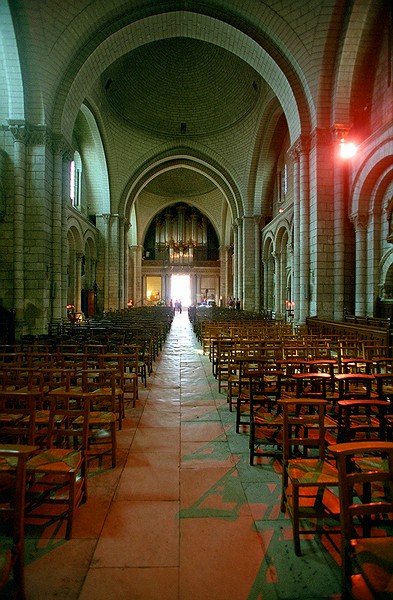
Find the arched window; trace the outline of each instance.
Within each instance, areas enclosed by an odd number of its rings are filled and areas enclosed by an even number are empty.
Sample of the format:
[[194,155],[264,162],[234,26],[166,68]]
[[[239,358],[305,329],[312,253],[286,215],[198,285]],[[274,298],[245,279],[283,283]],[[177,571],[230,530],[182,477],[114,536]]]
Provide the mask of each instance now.
[[70,196],[72,204],[75,208],[80,208],[81,206],[82,168],[82,162],[80,154],[78,152],[74,152],[74,158],[70,164]]

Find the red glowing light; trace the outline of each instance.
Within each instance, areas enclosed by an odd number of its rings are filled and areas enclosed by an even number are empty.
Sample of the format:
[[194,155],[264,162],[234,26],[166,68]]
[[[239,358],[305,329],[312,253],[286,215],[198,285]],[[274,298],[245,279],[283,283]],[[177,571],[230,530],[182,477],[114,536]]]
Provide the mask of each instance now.
[[345,142],[345,140],[341,138],[340,143],[340,153],[341,157],[346,159],[349,158],[353,157],[356,153],[357,148],[356,147],[354,143],[349,142]]

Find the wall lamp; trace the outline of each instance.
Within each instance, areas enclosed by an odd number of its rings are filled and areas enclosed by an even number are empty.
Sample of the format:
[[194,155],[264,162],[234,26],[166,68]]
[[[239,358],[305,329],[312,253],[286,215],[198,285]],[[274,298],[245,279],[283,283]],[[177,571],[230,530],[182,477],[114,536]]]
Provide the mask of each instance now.
[[343,159],[347,159],[352,157],[356,154],[357,148],[354,143],[345,141],[346,140],[342,138],[339,143],[340,147],[340,155]]
[[339,153],[340,157],[344,159],[348,159],[352,157],[356,154],[357,149],[356,145],[352,142],[348,141],[347,137],[350,129],[351,129],[351,125],[336,124],[334,127],[334,133],[339,145]]

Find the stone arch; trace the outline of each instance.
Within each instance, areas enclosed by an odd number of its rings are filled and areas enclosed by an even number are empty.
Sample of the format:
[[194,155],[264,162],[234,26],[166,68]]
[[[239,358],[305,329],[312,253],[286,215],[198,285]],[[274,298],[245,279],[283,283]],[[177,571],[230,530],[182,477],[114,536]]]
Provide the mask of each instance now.
[[[5,122],[10,119],[15,120],[22,120],[25,118],[24,97],[23,84],[18,50],[15,35],[13,23],[8,4],[7,2],[2,2],[0,6],[0,20],[1,24],[0,41],[0,87],[1,91],[0,98],[0,122]],[[33,94],[34,87],[31,88]]]
[[393,247],[385,254],[383,258],[380,262],[380,281],[379,285],[381,298],[385,300],[390,298],[393,302]]
[[[149,41],[173,37],[191,37],[217,45],[231,52],[253,67],[269,85],[278,98],[289,124],[291,144],[295,142],[302,132],[307,135],[310,130],[310,113],[314,113],[311,96],[300,68],[289,54],[281,67],[264,48],[261,40],[257,41],[229,24],[206,15],[180,11],[173,11],[143,18],[128,24],[99,42],[95,50],[86,56],[81,55],[80,62],[72,71],[68,71],[59,88],[55,105],[53,125],[55,130],[62,132],[66,139],[70,139],[77,113],[84,100],[86,89],[91,89],[94,83],[110,64],[124,54],[136,48],[146,40],[145,32],[149,30]],[[270,46],[275,46],[270,39]]]
[[84,246],[83,255],[85,258],[85,272],[81,274],[84,278],[82,281],[82,287],[85,287],[90,290],[93,286],[96,278],[96,273],[97,251],[96,243],[91,232],[87,231],[84,237]]
[[391,150],[393,142],[393,133],[367,156],[364,160],[359,169],[351,191],[351,214],[362,214],[366,213],[374,208],[370,203],[376,183],[383,173],[390,173],[390,180],[393,180],[393,156]]
[[263,239],[262,254],[264,290],[263,295],[263,308],[270,310],[275,310],[275,263],[274,259],[275,243],[273,235],[270,233]]
[[282,108],[275,97],[266,105],[260,120],[260,126],[254,150],[249,181],[249,197],[252,198],[253,204],[252,210],[254,214],[268,214],[272,210],[267,206],[267,202],[272,199],[273,192],[271,179],[273,166],[267,164],[272,155],[269,151],[278,123],[283,114]]
[[[180,167],[194,170],[212,181],[221,193],[227,204],[230,210],[226,217],[233,221],[238,215],[243,213],[240,192],[229,174],[224,173],[217,166],[213,165],[200,157],[192,156],[181,149],[154,159],[147,165],[136,172],[123,196],[120,206],[120,213],[125,215],[126,220],[131,220],[131,213],[137,197],[150,181],[164,172],[168,170],[175,169]],[[222,243],[222,232],[223,228],[213,217],[209,212],[208,207],[204,207],[203,211],[207,216],[214,226],[219,238],[220,243]],[[142,242],[141,241],[144,231],[137,231],[138,244]],[[194,205],[201,210],[201,207],[197,204]],[[174,200],[168,200],[169,205]]]
[[[363,95],[366,86],[371,85],[372,77],[361,77],[356,87],[356,72],[361,62],[366,62],[369,66],[371,59],[369,49],[373,45],[365,41],[371,34],[377,36],[380,28],[380,3],[369,0],[359,3],[352,3],[351,10],[346,33],[341,50],[339,62],[334,83],[332,123],[342,124],[349,127],[353,124],[352,105],[354,96],[362,91]],[[374,33],[372,27],[376,28]],[[361,86],[362,90],[357,89]]]
[[[76,145],[82,157],[83,167],[83,175],[84,189],[89,199],[89,206],[82,200],[84,211],[88,214],[102,214],[110,212],[110,196],[108,170],[104,146],[96,119],[90,107],[84,103],[81,106],[78,114],[73,136],[76,141]],[[78,131],[83,131],[83,135],[79,136]]]

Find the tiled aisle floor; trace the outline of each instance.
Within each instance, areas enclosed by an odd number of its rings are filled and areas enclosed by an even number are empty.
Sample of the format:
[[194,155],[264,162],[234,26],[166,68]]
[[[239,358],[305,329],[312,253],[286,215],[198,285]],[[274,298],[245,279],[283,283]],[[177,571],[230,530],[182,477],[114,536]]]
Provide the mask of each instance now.
[[185,311],[175,318],[164,348],[156,362],[146,390],[142,386],[137,407],[127,409],[127,417],[119,434],[118,466],[89,477],[89,501],[77,511],[73,540],[63,541],[64,529],[27,527],[27,600],[223,600],[281,600],[339,598],[339,569],[335,561],[338,557],[323,550],[320,540],[302,541],[303,557],[294,556],[289,521],[279,510],[280,482],[280,464],[270,457],[251,468],[248,464],[248,435],[234,432],[234,413],[229,413],[224,392],[220,394],[207,356],[203,356]]

